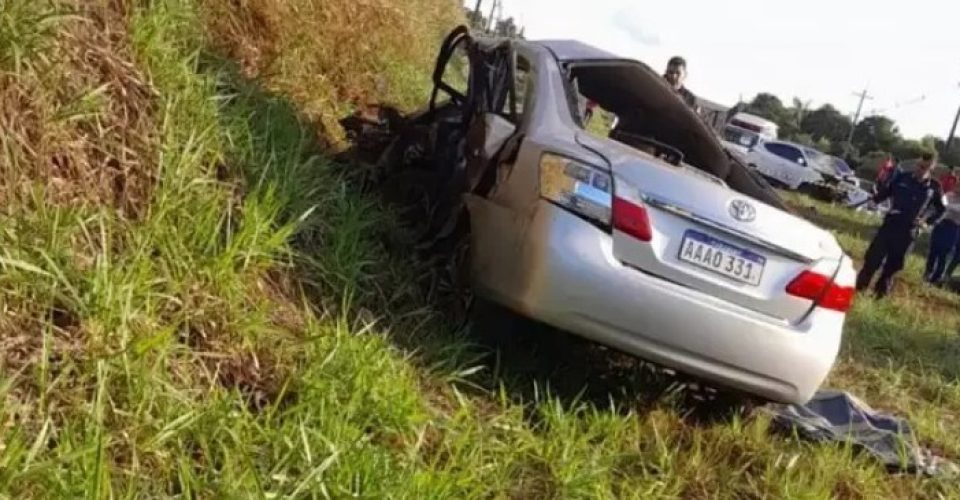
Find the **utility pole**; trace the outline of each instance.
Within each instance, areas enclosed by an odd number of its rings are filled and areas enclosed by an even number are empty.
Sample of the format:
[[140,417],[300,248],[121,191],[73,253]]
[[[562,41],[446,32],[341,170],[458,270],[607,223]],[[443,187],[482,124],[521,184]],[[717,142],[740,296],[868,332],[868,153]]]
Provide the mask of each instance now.
[[474,28],[480,27],[482,23],[482,17],[481,12],[482,0],[477,0],[475,6],[473,14],[474,24]]
[[943,154],[946,154],[951,148],[960,118],[960,109],[959,107],[949,133],[946,139]]
[[945,143],[944,150],[941,154],[946,155],[950,151],[958,125],[958,122],[960,122],[960,109],[959,107],[949,133],[946,138]]
[[957,108],[957,115],[953,119],[953,124],[950,128],[950,132],[947,136],[947,142],[943,146],[943,150],[942,154],[945,155],[950,152],[950,149],[953,145],[953,137],[957,132],[957,122],[960,122],[960,108]]
[[846,142],[848,147],[852,147],[852,141],[855,129],[864,105],[865,100],[870,99],[871,101],[874,97],[869,95],[866,88],[859,93],[855,93],[852,95],[859,97],[859,103],[854,117],[852,123],[850,131]]
[[501,0],[494,0],[492,5],[488,19],[487,31],[489,32],[493,30],[494,14]]

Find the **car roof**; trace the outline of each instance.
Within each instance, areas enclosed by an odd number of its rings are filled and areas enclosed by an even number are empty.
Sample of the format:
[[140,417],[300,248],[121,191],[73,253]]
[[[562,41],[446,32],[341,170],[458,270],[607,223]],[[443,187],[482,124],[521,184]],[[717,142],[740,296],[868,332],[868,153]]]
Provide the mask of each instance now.
[[544,47],[551,51],[558,60],[562,61],[591,60],[610,60],[623,61],[628,59],[617,55],[575,40],[537,40],[530,42]]
[[[724,128],[730,128],[751,133],[758,136],[761,136],[761,133],[735,124],[731,122],[724,123]],[[774,140],[767,140],[763,142],[779,142]]]
[[756,115],[746,112],[740,111],[735,114],[733,118],[740,121],[753,124],[764,126],[772,125],[779,128],[778,124],[773,121],[760,116]]

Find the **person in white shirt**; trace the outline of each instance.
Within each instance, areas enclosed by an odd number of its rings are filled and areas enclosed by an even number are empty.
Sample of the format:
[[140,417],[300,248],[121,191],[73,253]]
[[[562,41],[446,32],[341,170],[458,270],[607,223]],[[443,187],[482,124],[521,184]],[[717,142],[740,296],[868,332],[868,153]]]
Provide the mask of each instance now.
[[931,284],[940,284],[945,278],[949,279],[960,262],[960,255],[956,252],[960,244],[960,184],[956,184],[951,192],[944,195],[944,204],[945,210],[942,216],[933,229],[931,236],[929,253],[927,258],[925,279]]

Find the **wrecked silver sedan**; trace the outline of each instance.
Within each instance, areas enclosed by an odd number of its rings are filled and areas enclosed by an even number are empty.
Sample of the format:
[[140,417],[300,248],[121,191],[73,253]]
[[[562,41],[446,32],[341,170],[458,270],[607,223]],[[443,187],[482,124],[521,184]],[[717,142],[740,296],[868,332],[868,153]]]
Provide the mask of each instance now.
[[790,213],[771,187],[726,153],[713,133],[648,66],[574,41],[529,41],[477,38],[464,28],[452,32],[441,49],[434,77],[436,86],[428,108],[410,120],[405,132],[385,154],[391,169],[420,169],[432,199],[427,240],[469,242],[465,266],[472,290],[480,297],[530,318],[721,386],[771,400],[803,404],[813,395],[835,363],[847,310],[852,306],[855,271],[832,234]]

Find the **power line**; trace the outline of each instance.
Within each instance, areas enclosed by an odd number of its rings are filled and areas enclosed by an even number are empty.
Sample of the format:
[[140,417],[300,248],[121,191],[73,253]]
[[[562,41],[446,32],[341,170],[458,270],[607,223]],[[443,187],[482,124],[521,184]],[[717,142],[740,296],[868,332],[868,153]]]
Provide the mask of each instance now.
[[876,108],[871,108],[871,114],[879,114],[894,113],[898,111],[902,108],[922,103],[928,98],[924,95],[907,101],[894,102],[891,108],[891,106]]
[[952,92],[956,87],[956,85],[952,85],[948,86],[938,86],[935,88],[929,88],[915,97],[907,100],[894,101],[893,105],[894,109],[923,102],[933,97],[940,96],[948,92]]
[[916,104],[923,102],[927,99],[927,95],[923,94],[916,98],[905,101],[897,102],[894,103],[894,109],[899,109],[899,108]]
[[940,96],[948,91],[952,90],[956,87],[952,85],[949,89],[945,87],[939,87],[934,89],[930,89],[910,99],[893,101],[886,106],[879,108],[873,110],[876,112],[885,113],[889,112],[894,113],[902,109],[926,102],[932,98]]

